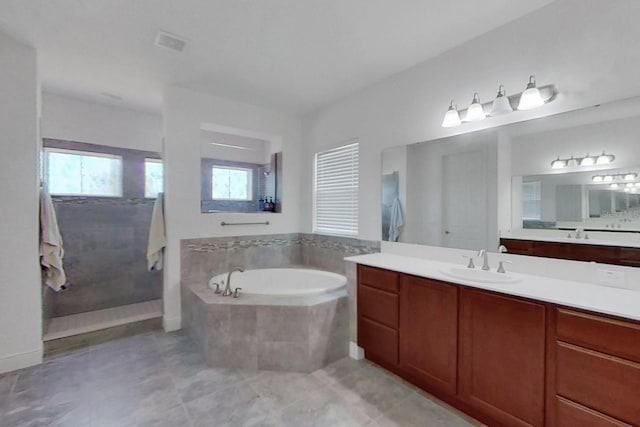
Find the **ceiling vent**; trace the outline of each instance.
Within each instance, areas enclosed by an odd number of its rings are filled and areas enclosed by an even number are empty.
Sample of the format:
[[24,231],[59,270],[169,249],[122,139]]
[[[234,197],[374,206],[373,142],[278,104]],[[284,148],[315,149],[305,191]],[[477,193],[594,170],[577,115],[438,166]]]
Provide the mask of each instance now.
[[182,52],[186,45],[186,40],[183,39],[173,34],[169,33],[165,31],[159,30],[155,38],[154,43],[156,46],[180,52]]

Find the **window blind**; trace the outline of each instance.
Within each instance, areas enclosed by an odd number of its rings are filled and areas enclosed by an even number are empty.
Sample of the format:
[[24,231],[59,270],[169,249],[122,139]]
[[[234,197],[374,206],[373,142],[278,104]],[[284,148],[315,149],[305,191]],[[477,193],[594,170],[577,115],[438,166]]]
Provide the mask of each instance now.
[[314,208],[314,232],[325,234],[352,236],[358,236],[358,192],[359,170],[359,143],[355,142],[333,149],[315,154]]

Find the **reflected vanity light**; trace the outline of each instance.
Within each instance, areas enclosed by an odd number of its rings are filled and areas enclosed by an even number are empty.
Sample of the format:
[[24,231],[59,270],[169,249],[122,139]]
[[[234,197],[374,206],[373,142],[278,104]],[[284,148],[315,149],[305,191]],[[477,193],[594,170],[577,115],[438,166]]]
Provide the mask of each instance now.
[[592,177],[592,182],[597,183],[602,182],[604,181],[604,177],[600,175],[597,175]]
[[[611,182],[615,180],[630,181],[634,181],[638,177],[637,173],[628,172],[628,173],[615,174],[611,175],[596,175],[592,176],[592,182],[596,183],[607,182]],[[634,183],[628,183],[627,186],[633,186]]]
[[612,183],[611,185],[610,183],[610,188],[619,188],[619,184],[617,183]]
[[638,175],[637,173],[627,173],[626,175],[625,173],[623,179],[626,181],[632,181],[636,179]]
[[[457,110],[452,101],[446,113],[442,123],[442,127],[453,127],[458,126],[464,122],[473,122],[482,120],[487,117],[486,111],[490,111],[489,116],[493,117],[507,114],[514,111],[512,105],[518,105],[518,110],[529,110],[543,105],[554,100],[558,93],[554,84],[548,85],[537,88],[535,77],[531,75],[525,91],[509,96],[506,95],[506,91],[504,85],[500,84],[496,98],[490,103],[482,104],[477,93],[474,93],[473,101],[467,110]],[[462,116],[464,120],[459,119]]]
[[[584,157],[580,157],[574,158],[573,156],[569,158],[561,159],[558,155],[557,159],[553,160],[551,164],[552,169],[557,169],[575,165],[584,166],[590,166],[597,165],[608,164],[614,161],[615,156],[611,154],[607,154],[603,151],[602,155],[596,156],[591,156],[588,154]],[[606,181],[606,175],[603,180]],[[624,177],[624,174],[619,175]],[[598,180],[593,182],[599,182]]]

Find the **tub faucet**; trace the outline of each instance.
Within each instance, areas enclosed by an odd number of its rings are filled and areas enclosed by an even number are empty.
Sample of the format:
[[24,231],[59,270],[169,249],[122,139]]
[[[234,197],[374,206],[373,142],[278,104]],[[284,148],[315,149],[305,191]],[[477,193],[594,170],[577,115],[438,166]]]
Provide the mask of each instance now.
[[227,278],[227,281],[226,286],[222,294],[222,296],[229,296],[233,294],[233,292],[231,289],[231,276],[234,271],[244,272],[244,269],[238,267],[229,271]]
[[483,263],[482,270],[488,271],[490,268],[488,260],[488,254],[486,250],[485,249],[481,249],[478,253],[477,256],[479,257],[483,257]]

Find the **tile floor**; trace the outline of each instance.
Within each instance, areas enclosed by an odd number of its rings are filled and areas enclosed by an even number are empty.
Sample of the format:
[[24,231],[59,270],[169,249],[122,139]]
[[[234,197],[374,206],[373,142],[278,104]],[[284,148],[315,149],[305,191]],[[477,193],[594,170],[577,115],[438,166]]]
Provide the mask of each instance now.
[[43,426],[122,427],[145,426],[169,427],[230,426],[366,426],[371,427],[394,426],[474,426],[478,425],[438,403],[396,377],[366,362],[344,359],[311,374],[286,373],[270,371],[237,371],[208,368],[200,352],[184,333],[151,332],[49,357],[39,366],[0,376],[0,427]]

